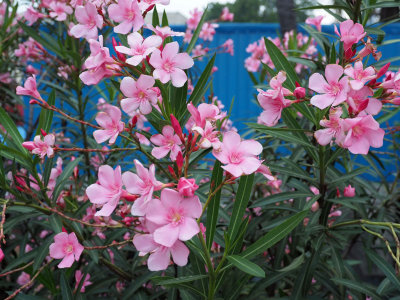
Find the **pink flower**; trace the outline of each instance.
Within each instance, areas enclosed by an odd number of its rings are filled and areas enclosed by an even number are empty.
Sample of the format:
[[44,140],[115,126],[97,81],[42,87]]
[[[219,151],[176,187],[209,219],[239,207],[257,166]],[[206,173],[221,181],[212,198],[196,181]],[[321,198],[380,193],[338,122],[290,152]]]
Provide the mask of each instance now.
[[158,36],[162,38],[163,42],[166,38],[174,36],[184,36],[184,33],[182,32],[176,32],[174,31],[168,26],[161,27],[159,26],[154,27],[150,24],[146,24],[146,28],[147,28],[152,31]]
[[354,197],[355,195],[355,188],[350,185],[346,186],[343,193],[344,197]]
[[180,194],[185,197],[193,197],[195,192],[199,187],[196,183],[195,179],[191,178],[192,179],[187,179],[183,177],[182,176],[179,180],[177,188]]
[[374,79],[376,77],[375,73],[376,74],[375,70],[372,66],[368,67],[364,70],[363,68],[363,64],[361,61],[357,61],[354,65],[354,69],[351,65],[346,66],[344,73],[353,79],[348,81],[352,89],[356,90],[360,90],[364,85],[364,84],[370,80]]
[[244,174],[248,175],[254,173],[261,165],[261,161],[256,157],[261,153],[263,149],[262,145],[258,142],[254,140],[249,140],[241,141],[240,135],[233,131],[229,131],[224,134],[223,141],[221,147],[213,150],[213,155],[223,164],[222,168],[236,177],[239,177]]
[[172,80],[172,84],[176,87],[182,87],[187,80],[187,76],[183,69],[187,69],[192,67],[194,63],[193,59],[186,53],[178,53],[179,49],[179,45],[177,42],[173,42],[166,45],[162,52],[156,48],[153,53],[150,59],[150,63],[155,69],[153,73],[153,77],[160,80],[164,84],[171,80]]
[[99,112],[96,117],[96,122],[100,125],[102,129],[94,131],[93,135],[95,139],[98,144],[102,143],[108,140],[110,145],[115,143],[116,139],[120,133],[124,131],[124,124],[121,120],[121,112],[119,108],[115,106],[110,105],[106,107],[105,112]]
[[101,29],[103,25],[103,18],[98,13],[95,5],[91,2],[87,2],[85,6],[80,6],[76,7],[75,12],[75,16],[79,24],[73,26],[70,30],[71,35],[77,38],[85,37],[88,40],[92,39],[97,40],[98,34],[98,29]]
[[144,0],[140,1],[141,8],[142,10],[146,10],[148,8],[152,5],[159,4],[165,5],[169,5],[170,1],[171,0]]
[[124,77],[122,81],[120,86],[121,90],[126,97],[129,97],[121,100],[121,109],[129,115],[133,115],[139,107],[141,113],[144,115],[149,114],[152,110],[152,105],[157,105],[157,92],[152,89],[154,85],[155,81],[153,77],[146,75],[140,75],[137,81],[130,77]]
[[216,33],[215,28],[218,28],[219,26],[218,24],[206,23],[204,23],[200,32],[199,37],[204,40],[207,41],[212,41],[214,36]]
[[122,182],[121,167],[117,166],[114,171],[109,165],[104,165],[99,167],[98,176],[98,182],[90,185],[86,188],[86,193],[91,203],[102,205],[102,209],[100,211],[96,212],[95,216],[110,216],[115,209],[123,192],[122,187]]
[[201,137],[200,141],[198,143],[199,147],[203,149],[206,149],[212,147],[215,149],[217,149],[220,147],[221,143],[218,137],[219,135],[219,131],[216,131],[214,126],[208,121],[206,121],[206,125],[205,125],[204,129],[198,126],[196,126],[192,127],[192,131],[197,132]]
[[79,242],[74,232],[69,234],[65,232],[61,232],[54,236],[54,243],[51,244],[49,248],[50,256],[55,259],[63,259],[58,265],[59,268],[68,268],[72,266],[74,259],[78,261],[82,252],[83,252],[84,248]]
[[313,25],[318,29],[316,30],[321,31],[321,25],[322,19],[325,17],[321,16],[316,16],[318,17],[312,18],[310,17],[306,19],[305,23],[309,25]]
[[27,79],[24,84],[24,87],[18,86],[16,89],[16,94],[19,95],[29,96],[34,98],[37,99],[41,100],[42,98],[39,93],[37,89],[36,79],[34,75],[31,77],[27,78]]
[[284,98],[284,96],[291,94],[290,91],[283,87],[282,85],[286,79],[286,74],[281,71],[275,77],[270,80],[270,85],[272,89],[265,91],[258,89],[259,95],[258,93],[257,99],[261,106],[264,110],[261,114],[258,119],[258,123],[264,124],[268,126],[272,126],[276,125],[281,117],[282,110],[287,107],[290,106],[291,102],[290,100]]
[[196,7],[194,10],[190,12],[190,17],[187,21],[187,25],[188,29],[193,30],[195,30],[197,27],[201,19],[203,12],[199,11]]
[[373,90],[367,86],[363,86],[360,90],[356,90],[350,89],[347,100],[346,101],[349,105],[349,112],[359,114],[362,110],[369,114],[374,115],[378,114],[382,107],[382,102],[375,98],[368,98],[373,96]]
[[93,40],[89,40],[91,55],[85,60],[84,67],[88,70],[80,74],[80,79],[87,85],[93,85],[99,83],[103,78],[112,76],[120,69],[115,63],[114,59],[111,58],[108,48],[103,46],[103,36],[99,36],[99,41]]
[[109,17],[116,22],[121,23],[117,26],[113,28],[115,33],[127,34],[133,29],[134,32],[138,31],[144,24],[144,20],[141,13],[140,9],[136,0],[119,0],[117,4],[111,4],[108,9]]
[[177,191],[170,189],[164,189],[161,193],[161,200],[153,199],[149,204],[151,208],[147,213],[146,218],[159,226],[153,233],[154,241],[166,247],[172,247],[178,239],[182,241],[186,241],[189,240],[200,231],[197,223],[195,219],[200,217],[202,210],[202,206],[197,196],[183,198]]
[[29,281],[30,283],[31,278],[29,274],[25,272],[22,272],[18,277],[17,279],[17,283],[21,286],[22,286],[28,283]]
[[72,14],[73,10],[71,7],[62,2],[58,1],[52,1],[50,4],[50,17],[54,18],[58,21],[65,21],[68,15]]
[[43,18],[46,17],[45,15],[39,12],[32,7],[32,6],[33,5],[29,6],[25,12],[24,17],[27,21],[27,25],[30,26],[34,24],[39,18]]
[[272,175],[272,174],[268,166],[264,165],[260,165],[256,172],[261,174],[267,179],[270,181],[276,180],[276,177]]
[[[75,282],[76,280],[75,289],[77,289],[78,288],[81,281],[83,277],[83,273],[80,270],[76,270],[75,273]],[[82,285],[81,286],[80,292],[83,293],[85,292],[85,287],[90,285],[93,283],[91,282],[90,281],[90,274],[86,274],[85,278]]]
[[148,234],[136,234],[133,239],[133,243],[139,252],[139,256],[143,256],[150,253],[149,257],[147,262],[149,270],[154,271],[158,271],[167,269],[170,262],[170,258],[172,255],[173,260],[177,265],[181,266],[185,266],[188,262],[189,250],[185,245],[185,244],[178,240],[170,247],[166,247],[154,241],[153,233],[158,227],[158,225],[146,220],[145,224],[147,228],[145,230],[151,232]]
[[162,134],[157,134],[152,136],[150,140],[152,143],[160,147],[153,147],[152,154],[155,158],[160,159],[166,156],[170,151],[170,160],[175,161],[178,154],[181,150],[180,146],[182,143],[178,135],[176,135],[172,126],[167,125],[162,128]]
[[190,120],[187,122],[190,124],[194,123],[194,125],[199,127],[201,128],[205,128],[206,124],[207,121],[211,122],[215,122],[219,117],[218,116],[220,112],[219,108],[215,105],[213,104],[201,103],[197,108],[190,102],[187,106],[189,112],[190,112],[191,116]]
[[40,135],[35,136],[35,137],[33,142],[24,142],[23,141],[22,146],[33,153],[39,155],[42,160],[46,155],[50,158],[54,155],[54,149],[53,149],[55,142],[55,136],[52,134],[48,134],[43,138],[43,142]]
[[130,48],[123,46],[116,46],[116,50],[121,53],[132,56],[132,57],[126,60],[126,63],[136,66],[139,64],[158,47],[162,44],[162,40],[159,36],[153,35],[145,39],[137,32],[128,35],[127,40]]
[[131,210],[132,215],[139,216],[144,216],[147,211],[148,203],[152,200],[153,192],[162,189],[162,182],[156,180],[155,175],[155,168],[154,164],[150,165],[149,169],[144,168],[142,164],[137,160],[133,161],[135,163],[137,175],[131,172],[125,172],[122,176],[122,180],[125,186],[127,191],[132,194],[137,194],[141,196],[133,204]]
[[329,116],[329,120],[325,119],[320,121],[320,125],[327,128],[318,130],[314,134],[314,135],[319,144],[324,146],[330,143],[333,138],[336,138],[337,142],[341,142],[344,137],[344,132],[342,126],[342,119],[340,118],[342,114],[342,110],[339,106],[338,108],[330,110]]
[[230,54],[232,57],[234,54],[234,41],[231,39],[227,39],[229,40],[226,40],[222,46],[225,52]]
[[335,33],[342,39],[339,39],[343,42],[344,46],[344,51],[345,51],[351,48],[353,44],[358,43],[366,34],[362,25],[358,23],[355,23],[351,20],[347,20],[341,23],[340,24],[340,34],[335,24]]
[[377,148],[382,147],[385,131],[379,128],[379,124],[371,115],[367,115],[354,118],[343,119],[343,125],[344,129],[347,133],[343,143],[343,148],[348,148],[351,153],[356,154],[368,154],[369,148],[373,147]]
[[230,21],[232,22],[234,18],[234,14],[230,12],[228,7],[224,7],[221,14],[220,19],[223,21]]
[[1,248],[0,246],[0,264],[2,262],[5,257],[5,255],[2,249]]
[[331,105],[335,106],[345,101],[347,97],[348,87],[348,79],[346,76],[339,80],[339,79],[343,74],[343,68],[339,65],[334,64],[330,64],[326,66],[325,73],[325,79],[321,74],[317,73],[312,74],[309,80],[309,88],[322,95],[316,95],[311,98],[310,103],[318,108],[323,109]]

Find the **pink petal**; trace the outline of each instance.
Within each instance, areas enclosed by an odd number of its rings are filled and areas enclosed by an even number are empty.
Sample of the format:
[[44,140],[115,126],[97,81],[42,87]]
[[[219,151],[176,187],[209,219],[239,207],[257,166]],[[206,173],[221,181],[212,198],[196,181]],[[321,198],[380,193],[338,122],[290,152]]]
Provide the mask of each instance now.
[[162,147],[155,147],[153,148],[151,153],[155,158],[159,159],[164,158],[168,154],[170,150],[169,147],[164,146]]
[[329,95],[329,94],[326,94],[322,95],[316,95],[311,98],[310,103],[315,106],[321,109],[323,109],[329,106],[334,102],[335,98]]
[[[180,227],[182,226],[177,226],[172,224],[168,224],[166,225],[161,227],[155,230],[153,234],[154,238],[154,241],[166,247],[171,247],[177,240],[180,235]],[[192,230],[188,229],[189,234],[194,231]],[[194,221],[195,222],[198,229],[199,230],[197,223]],[[186,220],[185,218],[185,222],[186,224]],[[188,219],[191,220],[193,219]]]
[[185,72],[182,70],[177,68],[170,74],[171,76],[173,86],[178,87],[182,87],[185,83],[187,80],[187,76]]
[[133,239],[133,243],[136,248],[138,251],[148,253],[153,251],[160,246],[158,245],[154,242],[153,237],[151,234],[136,234]]
[[193,196],[193,197],[183,199],[180,203],[180,207],[184,209],[185,213],[185,217],[195,218],[199,218],[201,214],[202,210],[202,205],[198,197],[197,196]]
[[326,66],[325,72],[325,76],[329,84],[332,82],[338,82],[340,77],[342,76],[344,71],[342,66],[335,64],[330,64]]
[[191,218],[185,218],[183,223],[179,226],[179,240],[184,241],[190,240],[193,236],[200,232],[200,230],[199,226],[195,220]]
[[167,269],[170,262],[170,253],[169,249],[166,249],[162,247],[160,247],[160,248],[149,256],[147,264],[150,271],[159,271]]
[[58,264],[58,268],[67,268],[71,267],[74,261],[74,255],[72,254],[68,254],[70,255],[65,256],[62,261]]
[[152,199],[149,204],[149,205],[152,209],[147,212],[146,218],[150,221],[159,225],[164,225],[168,223],[167,217],[167,213],[164,206],[159,199]]
[[179,266],[185,266],[187,263],[188,262],[189,250],[185,245],[185,244],[179,241],[177,241],[170,249],[171,254],[174,262],[176,264]]
[[309,88],[313,90],[318,93],[326,93],[325,88],[325,87],[327,84],[326,80],[325,79],[322,75],[318,73],[313,73],[309,79]]

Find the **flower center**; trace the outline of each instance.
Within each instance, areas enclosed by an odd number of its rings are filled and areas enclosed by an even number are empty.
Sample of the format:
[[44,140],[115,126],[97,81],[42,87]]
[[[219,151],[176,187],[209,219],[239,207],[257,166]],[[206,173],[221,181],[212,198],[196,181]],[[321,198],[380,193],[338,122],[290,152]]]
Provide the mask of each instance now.
[[171,73],[173,71],[174,67],[174,63],[168,60],[166,60],[163,65],[163,68],[166,72]]
[[358,137],[363,135],[364,131],[362,127],[357,125],[352,128],[352,132],[353,136]]
[[328,89],[329,89],[329,93],[335,96],[336,96],[341,92],[342,88],[342,86],[338,83],[331,83]]
[[137,96],[138,98],[142,100],[146,98],[146,93],[145,93],[142,91],[140,91]]
[[235,152],[231,154],[229,159],[231,163],[235,164],[239,164],[242,160],[242,155],[241,157],[240,153],[237,153]]
[[71,254],[73,251],[73,245],[71,244],[67,244],[66,246],[65,244],[64,251],[66,254]]

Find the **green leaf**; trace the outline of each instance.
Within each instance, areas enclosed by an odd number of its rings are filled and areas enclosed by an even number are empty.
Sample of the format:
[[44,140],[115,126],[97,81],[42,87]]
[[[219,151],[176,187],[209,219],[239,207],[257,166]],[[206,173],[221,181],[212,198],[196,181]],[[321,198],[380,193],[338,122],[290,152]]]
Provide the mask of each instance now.
[[7,133],[12,139],[20,150],[24,153],[26,154],[28,153],[26,149],[22,146],[23,141],[24,141],[11,117],[6,113],[2,107],[0,107],[0,123],[4,128]]
[[56,185],[56,186],[53,193],[53,201],[55,202],[58,197],[63,189],[65,184],[69,179],[75,167],[79,164],[82,159],[82,156],[77,158],[73,161],[69,162],[63,171],[61,175],[57,178]]
[[389,7],[397,7],[398,5],[399,4],[394,1],[385,1],[372,5],[368,5],[363,7],[361,10],[365,10],[378,8]]
[[[213,242],[216,229],[216,226],[218,218],[220,205],[220,202],[222,187],[211,199],[207,209],[206,230],[206,240],[207,248],[210,250]],[[213,186],[210,190],[209,194],[218,187],[222,183],[223,175],[223,171],[225,171],[221,168],[221,164],[217,159],[213,168],[212,176],[210,181]]]
[[228,261],[229,261],[236,267],[242,271],[253,276],[258,277],[264,278],[265,277],[265,273],[263,269],[254,263],[238,255],[229,255],[231,256],[227,256]]
[[60,233],[62,230],[62,224],[61,220],[59,216],[55,214],[53,214],[48,217],[48,220],[52,229],[55,233]]
[[341,174],[341,175],[329,181],[328,180],[329,185],[335,185],[340,182],[347,181],[358,175],[365,173],[370,167],[362,167],[352,171],[345,174]]
[[151,278],[152,281],[157,285],[161,285],[165,286],[172,285],[177,285],[194,281],[208,277],[208,275],[191,275],[189,276],[184,276],[176,278],[165,276],[159,276]]
[[206,19],[208,13],[208,9],[207,7],[204,11],[202,16],[194,32],[193,33],[192,38],[186,50],[186,52],[190,54],[194,47],[199,37],[200,33],[201,30]]
[[40,250],[37,256],[35,256],[35,258],[33,266],[33,271],[36,272],[41,265],[44,260],[49,253],[49,247],[50,245],[53,241],[54,236],[53,234],[48,237],[47,237],[45,242],[39,247],[40,249]]
[[131,297],[133,297],[135,293],[141,286],[147,282],[153,277],[155,276],[154,272],[148,272],[136,278],[135,279],[134,281],[124,292],[122,300],[127,300],[134,299]]
[[374,252],[370,250],[365,248],[364,250],[370,260],[381,270],[392,283],[397,290],[400,291],[400,281],[395,272],[394,268],[385,260]]
[[302,265],[305,259],[305,257],[304,253],[294,259],[289,265],[283,268],[278,270],[278,272],[287,272],[292,271],[296,269]]
[[155,27],[160,25],[159,17],[158,12],[156,6],[155,6],[153,10],[152,17],[152,26]]
[[310,192],[304,192],[296,191],[294,192],[284,192],[276,194],[273,194],[267,197],[261,199],[253,203],[250,207],[251,208],[269,205],[284,201],[291,199],[292,199],[311,197],[315,195]]
[[[216,54],[214,54],[210,61],[207,64],[202,74],[198,80],[188,101],[193,103],[194,106],[197,106],[199,104],[201,100],[204,96],[211,82],[211,80],[209,81],[213,66],[214,66],[215,58],[216,58]],[[178,119],[181,124],[185,124],[187,120],[189,117],[189,113],[186,107],[184,107],[184,112],[179,115],[182,117]]]
[[292,143],[297,145],[301,145],[307,147],[314,147],[313,145],[306,141],[298,138],[291,133],[292,132],[296,131],[298,129],[286,128],[280,128],[266,127],[268,126],[252,123],[247,123],[248,126],[259,132],[270,135],[273,137],[275,137],[287,142]]
[[296,87],[295,82],[300,82],[300,81],[296,73],[293,68],[293,67],[279,49],[273,42],[266,38],[264,38],[265,42],[265,45],[269,55],[277,71],[281,71],[281,70],[286,72],[287,78],[286,82],[289,89],[293,91]]
[[[46,109],[42,108],[40,114],[38,126],[36,131],[36,135],[40,135],[41,131],[39,130],[42,129],[47,133],[50,131],[53,119],[53,113],[55,113],[51,110]],[[55,105],[55,100],[56,96],[54,88],[48,98],[48,99],[47,103],[51,106]]]
[[363,283],[346,279],[336,278],[331,278],[331,280],[337,284],[345,286],[351,290],[357,291],[373,297],[374,300],[378,300],[382,299],[379,295],[375,293],[376,288],[364,282]]
[[67,280],[65,275],[66,271],[62,271],[61,274],[60,279],[61,295],[63,300],[73,300],[72,291]]
[[317,180],[309,176],[303,172],[298,172],[300,171],[296,170],[282,166],[277,165],[269,164],[269,167],[271,171],[283,174],[297,178],[299,178],[306,179],[306,180],[315,184],[317,184]]
[[251,258],[257,255],[262,253],[277,243],[285,237],[305,218],[309,211],[305,210],[294,215],[289,218],[279,225],[274,228],[265,235],[258,240],[253,244],[248,247],[245,251],[240,254],[241,257],[246,258]]
[[243,219],[244,214],[251,196],[254,179],[254,172],[253,174],[241,177],[240,179],[237,193],[233,208],[232,215],[229,225],[228,230],[228,234],[232,243],[235,239]]

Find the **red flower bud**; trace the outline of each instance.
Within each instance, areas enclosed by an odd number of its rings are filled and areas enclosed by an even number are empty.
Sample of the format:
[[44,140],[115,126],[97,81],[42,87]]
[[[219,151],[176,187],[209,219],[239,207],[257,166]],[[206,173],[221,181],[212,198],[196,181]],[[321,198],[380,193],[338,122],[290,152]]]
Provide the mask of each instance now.
[[173,114],[170,115],[171,124],[175,132],[181,140],[183,143],[184,141],[182,133],[182,129],[179,122]]
[[391,63],[390,62],[386,64],[378,71],[376,78],[378,78],[382,76],[386,73],[389,68]]
[[47,134],[42,128],[40,130],[43,137],[45,137]]
[[170,166],[168,166],[168,169],[173,178],[177,178],[177,177],[172,167]]
[[138,120],[138,117],[136,116],[134,116],[131,121],[131,126],[133,129],[136,125]]
[[176,164],[178,168],[178,174],[180,174],[183,166],[184,161],[182,153],[183,152],[179,152],[176,158]]
[[[126,58],[124,55],[116,50],[116,46],[118,46],[118,44],[113,36],[112,41],[113,48],[117,55],[118,59],[124,62],[125,62]],[[114,56],[113,58],[115,59]]]
[[296,98],[297,99],[303,99],[305,97],[306,93],[306,92],[305,88],[298,86],[300,87],[296,87],[296,89],[294,91],[294,95]]
[[39,104],[40,103],[36,100],[32,99],[29,101],[29,104],[33,104],[31,105],[35,104]]

